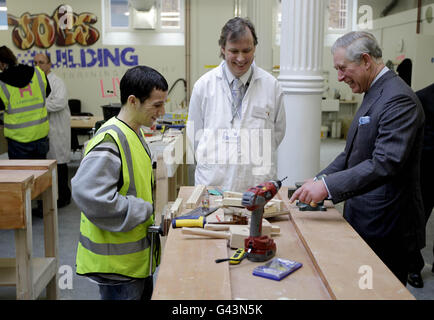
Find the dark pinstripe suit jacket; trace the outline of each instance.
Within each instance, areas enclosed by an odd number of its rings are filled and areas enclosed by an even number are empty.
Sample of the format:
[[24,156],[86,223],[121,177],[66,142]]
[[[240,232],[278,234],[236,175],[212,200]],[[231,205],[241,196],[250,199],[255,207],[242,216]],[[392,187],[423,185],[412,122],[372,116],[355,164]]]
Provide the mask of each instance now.
[[365,95],[363,102],[356,114],[348,132],[346,145],[344,151],[325,169],[319,174],[327,174],[325,181],[334,203],[346,200],[344,208],[344,217],[361,236],[367,241],[371,239],[404,237],[409,250],[425,247],[424,215],[419,180],[419,167],[423,136],[424,114],[419,100],[411,89],[393,71],[389,71],[377,80]]

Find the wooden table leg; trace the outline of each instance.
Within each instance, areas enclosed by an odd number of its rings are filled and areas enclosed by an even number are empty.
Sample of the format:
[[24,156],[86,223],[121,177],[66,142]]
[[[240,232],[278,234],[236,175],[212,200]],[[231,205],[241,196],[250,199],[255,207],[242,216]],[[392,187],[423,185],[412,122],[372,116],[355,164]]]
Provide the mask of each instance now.
[[[42,195],[43,203],[44,237],[45,257],[51,257],[58,258],[58,230],[57,197],[57,170],[53,168],[53,182],[51,186],[44,191]],[[47,299],[56,300],[59,295],[57,283],[58,274],[57,271],[46,287]],[[58,259],[56,265],[56,270],[58,270]]]
[[16,295],[18,300],[29,300],[34,298],[33,289],[32,264],[31,260],[32,256],[32,224],[31,201],[31,191],[29,188],[26,192],[25,201],[26,223],[26,227],[23,229],[15,229],[16,266]]

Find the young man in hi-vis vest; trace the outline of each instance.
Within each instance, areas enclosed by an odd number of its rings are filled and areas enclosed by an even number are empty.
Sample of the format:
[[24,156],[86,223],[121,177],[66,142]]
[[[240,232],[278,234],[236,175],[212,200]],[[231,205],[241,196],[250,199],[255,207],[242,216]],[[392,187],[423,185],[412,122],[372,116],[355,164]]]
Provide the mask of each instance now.
[[[120,82],[121,102],[122,106],[119,115],[108,120],[98,131],[86,147],[85,155],[75,176],[71,181],[73,199],[81,210],[80,234],[76,261],[78,274],[87,276],[98,284],[102,299],[150,299],[153,289],[153,278],[150,274],[150,236],[147,231],[148,227],[154,223],[153,192],[154,181],[150,151],[145,141],[141,126],[151,127],[156,119],[164,115],[164,107],[167,97],[168,84],[163,76],[154,69],[144,66],[137,66],[127,71]],[[154,248],[151,274],[159,263],[160,251]]]

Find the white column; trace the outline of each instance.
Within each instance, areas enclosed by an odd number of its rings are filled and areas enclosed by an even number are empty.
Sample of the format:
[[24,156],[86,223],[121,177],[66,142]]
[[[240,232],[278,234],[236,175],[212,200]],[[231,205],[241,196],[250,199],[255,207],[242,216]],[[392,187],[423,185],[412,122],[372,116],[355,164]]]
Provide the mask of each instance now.
[[258,42],[255,53],[255,64],[258,66],[271,73],[273,66],[273,61],[272,28],[273,21],[272,18],[272,11],[273,1],[267,0],[249,0],[247,3],[247,16],[252,23],[254,24]]
[[285,137],[278,149],[278,178],[289,177],[283,184],[288,186],[312,177],[319,171],[320,161],[321,102],[323,89],[322,62],[324,29],[325,0],[282,0],[282,14],[280,60],[280,74],[278,78],[283,90],[286,108],[286,132]]

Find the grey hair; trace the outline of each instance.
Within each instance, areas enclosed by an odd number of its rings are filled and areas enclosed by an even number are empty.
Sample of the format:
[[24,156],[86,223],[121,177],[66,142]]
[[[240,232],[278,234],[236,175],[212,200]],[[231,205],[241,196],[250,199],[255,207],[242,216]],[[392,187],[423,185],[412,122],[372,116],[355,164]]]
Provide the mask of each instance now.
[[333,45],[331,49],[333,55],[338,48],[342,48],[346,49],[346,58],[350,61],[359,63],[363,53],[369,54],[372,57],[377,61],[382,58],[382,51],[375,37],[371,33],[363,31],[354,31],[346,34],[337,39]]

